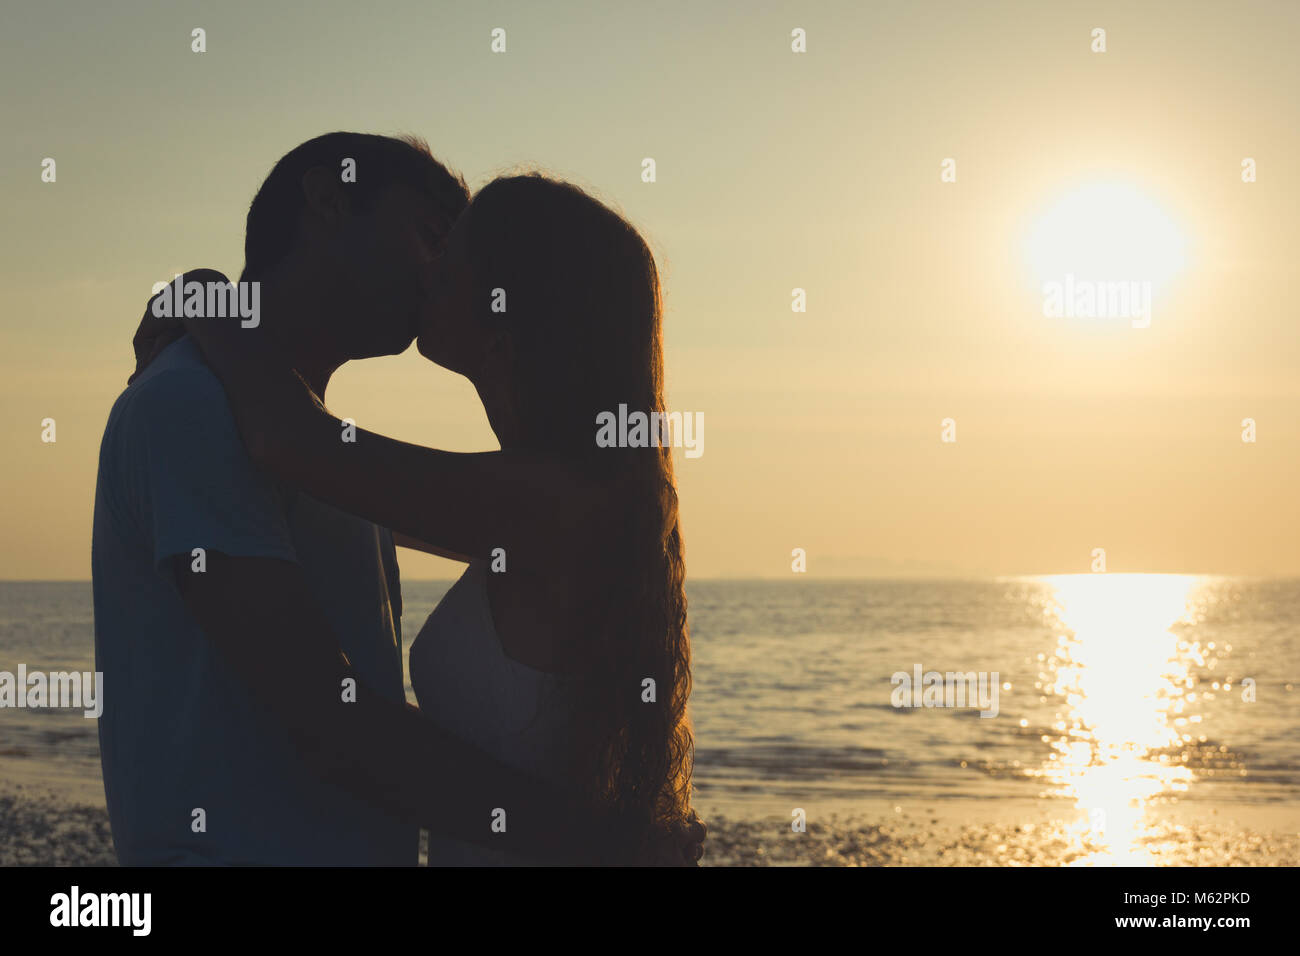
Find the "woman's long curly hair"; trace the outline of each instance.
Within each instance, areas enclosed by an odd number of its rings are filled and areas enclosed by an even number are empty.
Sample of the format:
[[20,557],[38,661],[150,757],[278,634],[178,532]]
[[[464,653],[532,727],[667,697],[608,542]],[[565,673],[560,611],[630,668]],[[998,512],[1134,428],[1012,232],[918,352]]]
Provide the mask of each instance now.
[[[476,194],[465,216],[467,248],[481,321],[499,323],[510,335],[514,356],[513,401],[525,445],[543,455],[560,457],[616,492],[615,525],[606,529],[607,551],[593,557],[593,566],[607,579],[591,581],[592,603],[580,651],[584,664],[573,700],[575,774],[595,801],[613,810],[643,837],[683,819],[689,811],[694,742],[687,711],[691,682],[683,545],[670,442],[637,448],[599,447],[596,437],[601,414],[665,412],[661,288],[653,255],[633,225],[577,187],[536,173],[498,178]],[[494,313],[487,308],[495,289],[505,290],[506,311]]]

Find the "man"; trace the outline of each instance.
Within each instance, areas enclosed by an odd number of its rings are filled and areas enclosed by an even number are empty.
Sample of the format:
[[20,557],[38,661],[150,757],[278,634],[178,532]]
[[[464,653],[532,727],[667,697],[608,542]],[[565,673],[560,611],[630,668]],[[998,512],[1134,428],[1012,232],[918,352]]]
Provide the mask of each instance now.
[[[221,386],[188,338],[147,354],[153,343],[137,341],[139,372],[110,413],[101,448],[92,553],[97,664],[107,687],[100,734],[107,802],[119,860],[124,864],[282,864],[413,865],[420,825],[525,854],[588,861],[618,829],[544,787],[446,738],[404,701],[400,629],[401,599],[391,533],[270,481],[248,461]],[[403,352],[413,339],[432,257],[469,198],[465,185],[415,141],[336,132],[305,142],[279,161],[253,201],[247,221],[245,282],[259,282],[259,308],[308,383],[322,396],[332,373],[347,360]],[[492,833],[494,809],[508,809],[509,831]]]

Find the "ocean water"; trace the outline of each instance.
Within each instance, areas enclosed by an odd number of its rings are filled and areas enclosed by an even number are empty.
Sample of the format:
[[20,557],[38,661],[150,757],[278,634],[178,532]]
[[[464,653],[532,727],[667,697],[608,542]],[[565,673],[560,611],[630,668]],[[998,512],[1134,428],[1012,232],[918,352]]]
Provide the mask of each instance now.
[[[704,582],[690,592],[694,634],[698,804],[736,817],[789,816],[792,808],[873,816],[921,807],[963,820],[1006,805],[1072,809],[1122,820],[1150,806],[1300,809],[1300,582],[1172,576],[1107,574],[990,581]],[[892,675],[918,667],[924,671],[998,674],[997,716],[981,717],[975,708],[894,707]]]
[[[693,718],[696,736],[696,803],[706,813],[738,818],[790,817],[793,806],[814,814],[887,812],[905,807],[941,808],[959,819],[997,806],[1031,804],[1122,816],[1145,808],[1178,804],[1215,811],[1220,807],[1295,810],[1300,794],[1300,581],[1109,574],[977,581],[694,581],[688,587],[694,655]],[[93,670],[93,615],[89,583],[0,582],[0,671]],[[71,711],[0,709],[0,782],[53,791],[72,801],[103,805],[96,722]],[[895,707],[893,674],[922,672],[997,674],[997,716],[981,717],[976,707]],[[448,585],[442,582],[406,582],[404,627],[408,642]]]

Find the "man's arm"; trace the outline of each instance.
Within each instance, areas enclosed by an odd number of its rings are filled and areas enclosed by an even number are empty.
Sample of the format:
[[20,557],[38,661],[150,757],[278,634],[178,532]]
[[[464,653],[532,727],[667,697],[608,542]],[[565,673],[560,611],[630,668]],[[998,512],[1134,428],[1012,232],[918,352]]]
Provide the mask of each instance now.
[[472,557],[436,546],[404,534],[400,532],[391,532],[393,540],[395,546],[415,550],[467,564]]
[[[306,765],[321,778],[341,786],[398,819],[452,837],[527,856],[570,862],[596,862],[617,837],[609,820],[596,817],[541,782],[494,761],[439,730],[414,707],[389,701],[361,683],[331,634],[328,623],[317,609],[298,565],[269,558],[233,558],[209,552],[206,572],[193,573],[183,566],[177,570],[179,588],[187,606],[214,645],[251,688],[257,701],[288,729]],[[356,702],[343,702],[343,681],[357,680]],[[492,832],[493,812],[505,810],[506,831]]]

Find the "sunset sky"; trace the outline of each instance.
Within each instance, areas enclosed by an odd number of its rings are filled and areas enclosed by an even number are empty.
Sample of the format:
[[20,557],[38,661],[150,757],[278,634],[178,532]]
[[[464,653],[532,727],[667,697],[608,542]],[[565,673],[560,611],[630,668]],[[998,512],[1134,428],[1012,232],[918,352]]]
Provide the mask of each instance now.
[[[18,0],[0,12],[3,143],[0,147],[0,438],[0,579],[88,579],[95,465],[105,418],[133,365],[130,340],[154,282],[198,265],[239,272],[246,205],[275,160],[301,141],[332,129],[419,134],[474,187],[523,164],[579,182],[624,212],[652,242],[665,283],[669,408],[704,414],[704,455],[677,459],[690,575],[791,577],[791,548],[807,549],[809,576],[939,576],[1086,572],[1099,546],[1111,570],[1300,575],[1300,352],[1295,283],[1300,245],[1299,6],[1296,2],[882,3],[697,4],[379,3],[133,3],[80,5],[74,19],[57,5]],[[411,351],[342,369],[328,392],[330,409],[374,431],[461,452],[496,447],[472,387]],[[1148,329],[1123,320],[1045,317],[1041,274],[1062,252],[1157,281]],[[408,577],[450,577],[452,564],[402,551]],[[492,28],[507,30],[507,53],[489,51]],[[207,30],[207,53],[191,53],[192,28]],[[792,29],[807,30],[807,53],[791,52]],[[656,159],[657,182],[641,182],[642,158]],[[57,182],[41,182],[43,158],[57,160]],[[807,312],[791,311],[793,288],[807,290]],[[57,420],[57,442],[40,441],[45,417]],[[1106,53],[1091,52],[1093,28],[1106,29]],[[955,419],[957,441],[940,442],[943,419]],[[1241,181],[1245,157],[1256,160],[1258,182]],[[956,182],[941,182],[943,159],[956,159]],[[1242,442],[1244,418],[1256,420],[1257,442]]]

